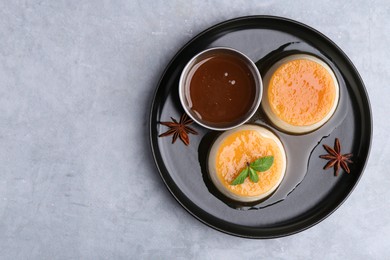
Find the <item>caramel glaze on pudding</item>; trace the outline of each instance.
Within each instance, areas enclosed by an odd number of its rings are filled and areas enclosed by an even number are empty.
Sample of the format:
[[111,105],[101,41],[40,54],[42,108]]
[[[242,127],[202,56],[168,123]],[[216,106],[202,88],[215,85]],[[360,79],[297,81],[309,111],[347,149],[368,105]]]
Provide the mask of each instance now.
[[[255,125],[244,125],[239,127],[225,132],[217,138],[210,151],[208,162],[209,175],[216,188],[223,194],[231,199],[242,202],[252,202],[264,199],[273,193],[280,184],[284,176],[286,169],[286,154],[283,145],[275,134],[263,127]],[[270,169],[264,172],[257,172],[260,180],[256,183],[252,182],[250,178],[246,178],[243,184],[235,185],[231,185],[232,182],[246,166],[248,162],[252,162],[261,157],[274,155],[274,161]]]
[[323,61],[311,55],[303,54],[295,54],[287,57],[277,62],[266,72],[264,79],[264,93],[262,101],[262,107],[264,111],[273,124],[282,130],[287,132],[300,134],[312,131],[320,127],[329,120],[335,111],[338,104],[339,96],[339,86],[334,73],[330,67]]

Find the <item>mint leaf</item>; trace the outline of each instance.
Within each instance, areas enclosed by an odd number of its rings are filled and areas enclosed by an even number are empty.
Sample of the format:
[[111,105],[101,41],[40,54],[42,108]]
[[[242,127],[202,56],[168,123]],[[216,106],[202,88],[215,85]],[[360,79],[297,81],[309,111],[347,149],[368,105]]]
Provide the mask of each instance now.
[[266,171],[272,166],[274,159],[274,157],[272,156],[264,156],[266,157],[262,157],[251,163],[250,166],[253,170],[260,172],[262,172]]
[[249,169],[249,176],[252,182],[257,183],[259,180],[258,174],[257,173],[254,169],[250,168]]
[[232,185],[236,185],[244,183],[245,180],[248,176],[249,167],[246,167],[236,178],[231,184]]
[[245,179],[249,176],[250,180],[255,183],[259,182],[259,177],[257,173],[257,172],[261,172],[266,171],[272,166],[274,160],[274,156],[266,156],[260,158],[249,164],[247,161],[248,166],[244,169],[242,171],[231,183],[231,185],[236,185],[244,183]]

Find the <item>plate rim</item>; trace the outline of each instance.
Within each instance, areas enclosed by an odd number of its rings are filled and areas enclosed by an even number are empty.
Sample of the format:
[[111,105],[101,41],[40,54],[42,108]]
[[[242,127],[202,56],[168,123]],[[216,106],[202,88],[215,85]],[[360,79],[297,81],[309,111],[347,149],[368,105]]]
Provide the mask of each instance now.
[[[156,85],[151,103],[149,117],[149,143],[155,165],[158,171],[160,176],[169,192],[182,207],[193,217],[202,223],[220,232],[238,237],[253,239],[270,239],[288,236],[296,234],[308,229],[318,224],[327,218],[337,210],[349,197],[361,179],[366,167],[371,152],[373,135],[373,117],[371,103],[363,80],[355,66],[350,59],[338,45],[325,35],[311,26],[289,18],[279,16],[267,15],[250,15],[248,16],[242,16],[226,20],[215,24],[203,30],[186,42],[175,54],[166,65]],[[365,105],[368,108],[366,112],[369,118],[368,135],[368,142],[367,155],[364,159],[360,173],[355,182],[348,193],[343,197],[341,201],[325,213],[320,215],[319,217],[315,214],[311,216],[311,218],[316,217],[318,218],[306,225],[288,232],[268,235],[251,235],[230,231],[216,226],[206,221],[197,215],[179,199],[167,182],[158,161],[153,141],[153,112],[155,109],[155,102],[162,82],[171,66],[174,62],[188,46],[199,38],[213,30],[228,25],[232,23],[249,20],[268,20],[272,20],[290,23],[299,26],[316,34],[325,39],[342,57],[352,69],[352,71],[358,81],[363,87],[358,89],[364,96],[367,101]],[[307,218],[297,222],[307,222]],[[189,202],[193,203],[189,198]],[[283,229],[287,229],[284,225]]]

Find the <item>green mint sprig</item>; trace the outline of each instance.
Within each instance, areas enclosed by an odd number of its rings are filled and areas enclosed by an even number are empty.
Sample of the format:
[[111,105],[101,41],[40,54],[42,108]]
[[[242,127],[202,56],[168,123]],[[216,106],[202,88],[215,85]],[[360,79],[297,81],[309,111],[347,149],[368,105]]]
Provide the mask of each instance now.
[[258,159],[253,162],[249,163],[247,163],[247,165],[236,178],[232,181],[231,185],[236,185],[244,183],[245,179],[249,176],[250,180],[255,183],[259,182],[259,178],[257,172],[263,172],[269,170],[272,165],[274,160],[274,156],[266,156]]

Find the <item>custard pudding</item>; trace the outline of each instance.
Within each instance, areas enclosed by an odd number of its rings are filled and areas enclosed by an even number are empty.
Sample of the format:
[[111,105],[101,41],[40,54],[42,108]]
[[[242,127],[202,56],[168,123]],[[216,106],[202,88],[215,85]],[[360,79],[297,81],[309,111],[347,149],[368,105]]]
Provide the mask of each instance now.
[[266,73],[264,79],[264,93],[261,104],[264,111],[273,124],[278,128],[287,132],[300,134],[312,131],[320,127],[328,121],[334,113],[338,104],[339,96],[339,85],[334,73],[330,67],[324,62],[318,58],[311,55],[303,54],[297,54],[286,57],[275,63]]
[[[223,194],[231,199],[242,202],[251,202],[264,199],[271,195],[279,186],[285,174],[286,168],[286,154],[283,145],[277,136],[265,128],[257,125],[243,125],[234,129],[225,132],[218,137],[211,148],[208,160],[208,167],[210,178],[217,189]],[[247,178],[243,179],[241,184],[235,182],[240,174],[244,172],[247,167],[251,167],[251,165],[263,158],[272,158],[273,162],[271,166],[265,170],[256,171],[251,168],[252,174],[258,175],[249,177],[249,172]],[[255,170],[260,168],[253,167]],[[257,180],[254,183],[253,179]]]

